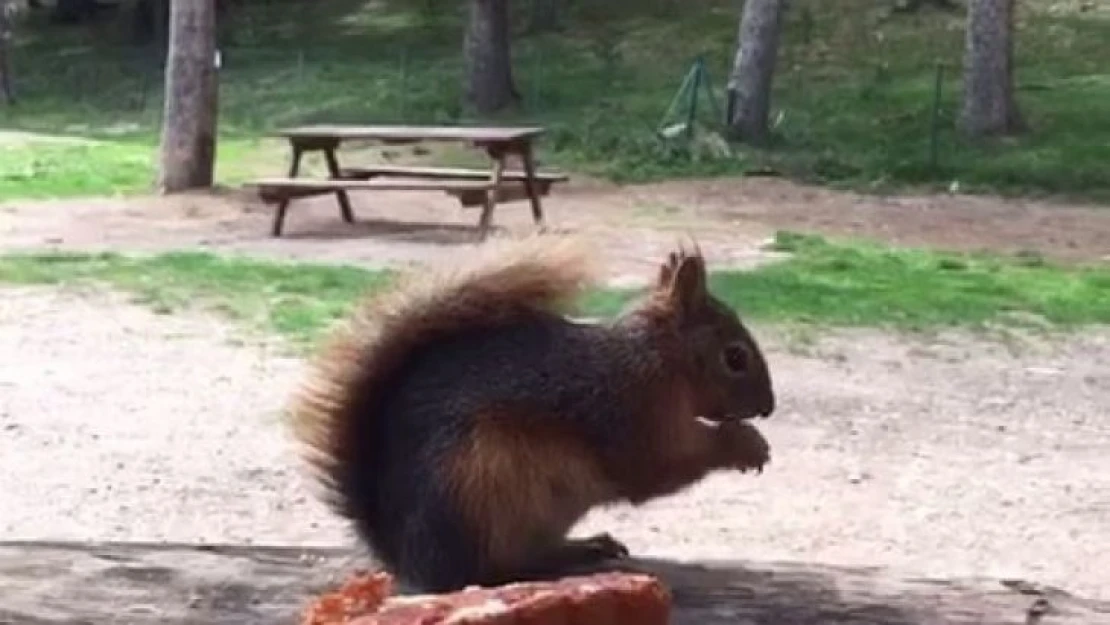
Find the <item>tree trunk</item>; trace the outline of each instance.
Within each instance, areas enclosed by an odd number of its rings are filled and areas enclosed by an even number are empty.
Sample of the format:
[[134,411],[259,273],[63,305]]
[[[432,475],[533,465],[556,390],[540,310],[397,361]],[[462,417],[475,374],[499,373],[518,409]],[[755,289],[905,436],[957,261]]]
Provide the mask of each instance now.
[[963,107],[961,122],[965,135],[972,138],[981,138],[1016,133],[1024,130],[1024,122],[1018,109],[1013,90],[1013,50],[1014,0],[971,0],[966,35]]
[[532,33],[549,32],[559,31],[563,28],[562,15],[568,0],[531,0],[527,30]]
[[161,143],[161,157],[158,187],[165,193],[211,186],[214,172],[217,111],[217,77],[214,65],[216,28],[215,0],[174,0],[171,4],[169,47],[166,71],[164,116]]
[[777,60],[781,26],[786,0],[746,0],[740,21],[737,50],[728,84],[730,101],[729,112],[729,122],[732,133],[735,137],[751,143],[761,143],[767,139],[772,84]]
[[509,0],[471,0],[469,21],[464,39],[464,57],[466,65],[466,78],[465,93],[466,101],[483,115],[501,110],[518,100],[518,95],[513,82],[510,47]]
[[16,100],[14,89],[12,82],[11,67],[9,56],[9,45],[7,40],[0,34],[0,95],[6,105],[14,105]]
[[0,0],[0,96],[7,105],[12,105],[15,101],[14,89],[12,83],[10,55],[10,42],[12,38],[11,9],[8,5],[6,0]]
[[896,0],[893,8],[895,12],[910,13],[920,10],[922,6],[927,4],[939,9],[949,11],[959,8],[957,4],[952,0]]
[[140,45],[152,43],[157,43],[164,55],[166,50],[169,18],[169,10],[170,0],[137,0],[133,8],[132,19],[133,42]]

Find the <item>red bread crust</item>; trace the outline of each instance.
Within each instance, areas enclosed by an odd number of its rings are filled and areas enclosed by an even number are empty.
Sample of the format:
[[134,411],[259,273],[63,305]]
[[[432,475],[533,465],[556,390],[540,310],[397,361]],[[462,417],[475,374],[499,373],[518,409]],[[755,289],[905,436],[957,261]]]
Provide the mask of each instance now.
[[391,576],[384,572],[368,573],[364,571],[357,571],[338,589],[320,596],[308,606],[301,621],[301,625],[345,625],[357,617],[375,612],[393,591],[393,581]]
[[337,593],[325,595],[311,607],[302,625],[623,625],[668,625],[671,600],[669,591],[655,578],[641,574],[611,572],[592,575],[568,577],[557,581],[521,583],[489,588],[473,587],[449,594],[404,596],[380,599],[382,590],[388,593],[392,588],[392,580],[383,574],[356,576]]

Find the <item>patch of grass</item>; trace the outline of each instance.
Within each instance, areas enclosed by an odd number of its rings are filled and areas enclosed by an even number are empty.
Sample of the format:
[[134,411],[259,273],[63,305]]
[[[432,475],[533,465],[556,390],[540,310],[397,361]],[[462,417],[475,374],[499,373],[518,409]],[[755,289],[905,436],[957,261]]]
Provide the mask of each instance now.
[[[156,142],[140,139],[120,141],[94,141],[83,143],[36,141],[10,146],[0,146],[0,199],[21,198],[37,199],[97,195],[125,195],[151,191],[155,182],[156,162]],[[265,152],[258,150],[259,140],[227,139],[220,143],[216,177],[222,184],[238,184],[259,173],[263,162],[269,167],[268,171],[277,171],[284,166],[279,160],[284,155],[281,151]]]
[[[974,327],[989,323],[1008,323],[1007,315],[1034,316],[1059,327],[1110,323],[1110,269],[1103,267],[1057,267],[1036,258],[937,253],[923,250],[896,250],[865,243],[831,243],[819,238],[780,232],[775,246],[792,254],[787,260],[746,271],[718,271],[711,276],[712,290],[751,319],[765,322],[841,326],[875,326],[899,329],[924,329],[952,326]],[[168,312],[189,305],[213,308],[260,327],[291,337],[298,344],[308,344],[330,323],[347,312],[358,297],[389,285],[391,274],[349,267],[226,258],[204,253],[171,253],[148,257],[111,254],[37,253],[0,256],[0,282],[39,283],[103,282],[135,293],[155,309]],[[619,311],[638,291],[610,289],[589,293],[580,304],[584,315],[609,316]]]
[[984,254],[943,253],[919,249],[897,249],[869,243],[830,243],[820,238],[781,233],[776,237],[776,248],[793,253],[791,259],[749,272],[721,272],[711,277],[711,285],[730,302],[753,317],[846,326],[882,326],[916,329],[950,326],[977,326],[991,322],[1004,322],[1007,315],[1032,315],[1062,327],[1093,323],[1110,323],[1110,267],[1061,267],[1031,256],[1004,257]]
[[150,256],[125,256],[114,253],[50,253],[13,254],[0,257],[0,281],[21,284],[54,284],[101,283],[133,293],[138,301],[161,313],[169,313],[190,307],[214,310],[246,323],[253,328],[276,332],[289,338],[296,344],[308,344],[330,322],[343,316],[360,296],[388,283],[389,273],[349,267],[283,263],[242,258],[226,258],[206,253],[176,252]]
[[[770,167],[805,180],[864,189],[889,189],[910,185],[942,188],[957,180],[964,191],[1063,193],[1098,199],[1110,198],[1110,118],[1104,112],[1110,93],[1110,12],[1098,3],[1080,12],[1078,3],[1028,3],[1021,8],[1016,50],[1019,102],[1032,130],[1026,137],[984,145],[967,145],[956,133],[964,16],[925,9],[916,15],[890,15],[891,0],[798,0],[787,15],[774,99],[775,141],[767,150],[741,149],[733,156],[661,143],[653,133],[696,55],[704,55],[711,73],[718,112],[723,106],[723,85],[735,47],[737,2],[710,0],[694,5],[614,0],[603,3],[575,3],[561,32],[527,33],[527,7],[515,11],[514,67],[523,106],[492,121],[542,123],[550,129],[541,147],[541,160],[549,164],[624,181],[641,181],[665,177],[739,174],[755,167]],[[278,126],[321,121],[348,122],[470,123],[476,120],[461,105],[460,45],[465,5],[422,2],[334,0],[308,10],[287,0],[252,0],[235,8],[222,49],[220,182],[233,184],[249,174],[281,172],[286,152],[257,138]],[[0,126],[99,138],[110,147],[5,155],[0,163],[0,192],[5,196],[139,191],[149,186],[161,112],[161,52],[128,44],[125,11],[118,20],[92,26],[60,27],[37,22],[21,24],[13,54],[21,104],[0,110]],[[937,62],[946,65],[936,165],[929,157],[933,71]],[[713,114],[704,99],[699,110]]]
[[125,193],[152,184],[152,152],[149,146],[124,143],[105,143],[75,144],[38,142],[0,149],[0,197],[9,198],[17,197],[38,198]]

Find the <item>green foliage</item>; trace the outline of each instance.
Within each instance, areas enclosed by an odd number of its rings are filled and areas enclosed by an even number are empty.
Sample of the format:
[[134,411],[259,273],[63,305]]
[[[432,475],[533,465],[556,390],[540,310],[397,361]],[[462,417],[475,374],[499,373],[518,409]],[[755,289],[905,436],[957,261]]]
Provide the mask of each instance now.
[[[716,0],[693,4],[612,0],[602,4],[574,2],[560,31],[523,34],[514,41],[514,62],[523,108],[497,117],[499,122],[540,122],[551,129],[540,154],[544,162],[626,182],[678,176],[722,175],[769,167],[806,180],[875,190],[914,185],[945,187],[957,180],[964,191],[1051,192],[1098,198],[1110,198],[1110,118],[1104,111],[1110,96],[1110,11],[1099,8],[1082,12],[1067,3],[1023,4],[1016,54],[1020,105],[1032,129],[1028,136],[989,145],[968,145],[956,134],[963,41],[963,14],[925,8],[912,14],[891,14],[891,0],[798,0],[787,15],[775,91],[775,142],[768,150],[739,149],[735,156],[658,140],[655,128],[695,56],[705,55],[720,103],[735,44],[737,11],[734,1]],[[234,9],[225,44],[221,88],[220,181],[281,171],[282,146],[257,139],[276,127],[305,122],[471,123],[460,106],[462,3],[334,0],[308,10],[287,0],[251,0]],[[150,49],[127,47],[128,24],[122,20],[69,29],[29,23],[20,29],[13,63],[22,104],[0,112],[0,126],[97,138],[105,143],[42,157],[50,166],[36,171],[32,153],[3,156],[0,189],[7,196],[146,189],[150,184],[161,109],[159,56]],[[937,62],[945,64],[937,167],[929,159],[934,73]],[[526,9],[514,11],[524,32]]]
[[[788,259],[748,271],[716,271],[711,277],[712,290],[752,320],[842,326],[879,326],[905,330],[1015,322],[1033,317],[1061,327],[1110,322],[1110,268],[1056,267],[1037,257],[1021,256],[1014,258],[980,255],[939,253],[922,250],[895,250],[868,243],[831,243],[818,237],[779,233],[774,246],[790,254]],[[0,256],[0,282],[34,284],[104,283],[137,294],[140,300],[165,313],[191,306],[208,306],[263,329],[279,332],[300,345],[309,345],[328,325],[348,311],[355,300],[390,284],[390,273],[351,267],[228,258],[204,253],[170,253],[146,257],[111,254],[39,253]],[[639,292],[634,289],[610,289],[588,293],[580,305],[586,315],[612,316]]]

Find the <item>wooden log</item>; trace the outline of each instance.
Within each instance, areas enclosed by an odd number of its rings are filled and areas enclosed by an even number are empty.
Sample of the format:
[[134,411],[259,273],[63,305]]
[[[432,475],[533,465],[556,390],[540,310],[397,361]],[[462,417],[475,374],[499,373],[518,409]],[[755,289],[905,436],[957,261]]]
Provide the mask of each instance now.
[[[215,624],[295,623],[310,599],[339,585],[356,569],[374,566],[350,550],[251,546],[204,547],[160,544],[86,544],[23,542],[0,544],[0,624],[50,623]],[[717,562],[700,564],[661,560],[635,560],[628,567],[657,575],[667,584],[673,596],[672,625],[799,624],[908,625],[912,624],[963,625],[979,624],[1110,625],[1110,602],[1088,600],[1061,590],[1019,580],[905,578],[882,569],[782,563]]]

